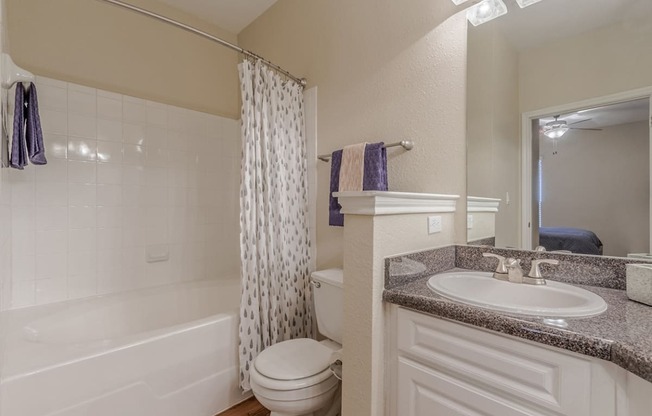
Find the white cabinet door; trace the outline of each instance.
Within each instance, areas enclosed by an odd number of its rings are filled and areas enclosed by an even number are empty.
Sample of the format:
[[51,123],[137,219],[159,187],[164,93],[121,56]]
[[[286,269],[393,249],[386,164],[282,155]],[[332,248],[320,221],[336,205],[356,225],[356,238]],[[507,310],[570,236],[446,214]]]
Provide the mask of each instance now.
[[460,324],[431,317],[420,313],[399,309],[398,322],[398,344],[399,354],[423,362],[432,368],[444,371],[487,391],[495,392],[515,402],[525,402],[557,415],[590,416],[591,363],[589,359],[578,358],[542,347]]
[[510,402],[501,397],[483,390],[443,372],[441,372],[405,358],[399,358],[398,375],[398,387],[397,414],[401,416],[536,416],[548,415],[551,413],[541,413],[520,404]]

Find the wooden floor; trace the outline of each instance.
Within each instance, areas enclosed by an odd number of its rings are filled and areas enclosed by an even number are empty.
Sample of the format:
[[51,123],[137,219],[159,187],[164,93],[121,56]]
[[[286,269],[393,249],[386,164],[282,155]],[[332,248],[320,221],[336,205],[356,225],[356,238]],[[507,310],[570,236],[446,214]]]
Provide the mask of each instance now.
[[254,397],[216,416],[269,416],[270,412],[261,405],[258,402]]

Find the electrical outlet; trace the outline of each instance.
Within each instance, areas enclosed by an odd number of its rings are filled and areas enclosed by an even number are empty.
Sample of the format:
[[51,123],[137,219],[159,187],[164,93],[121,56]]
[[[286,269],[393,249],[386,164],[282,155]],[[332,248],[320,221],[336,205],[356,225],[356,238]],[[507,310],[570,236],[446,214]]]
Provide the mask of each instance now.
[[473,215],[471,214],[467,214],[467,229],[472,229],[474,225],[473,222]]
[[441,232],[442,230],[442,217],[440,216],[429,216],[428,219],[428,234],[432,234]]

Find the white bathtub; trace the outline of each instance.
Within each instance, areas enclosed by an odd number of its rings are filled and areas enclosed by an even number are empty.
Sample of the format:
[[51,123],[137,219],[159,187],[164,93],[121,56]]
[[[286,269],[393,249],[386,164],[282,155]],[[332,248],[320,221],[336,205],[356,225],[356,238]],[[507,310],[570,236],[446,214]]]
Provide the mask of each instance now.
[[199,281],[6,312],[2,314],[2,324],[5,332],[0,387],[0,416],[212,416],[246,398],[239,393],[237,343],[239,281]]

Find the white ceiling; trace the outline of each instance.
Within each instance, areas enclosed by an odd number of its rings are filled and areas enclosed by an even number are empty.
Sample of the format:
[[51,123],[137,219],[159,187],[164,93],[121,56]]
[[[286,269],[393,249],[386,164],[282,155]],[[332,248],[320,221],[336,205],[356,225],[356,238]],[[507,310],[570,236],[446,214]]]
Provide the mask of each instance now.
[[[560,115],[560,120],[565,120],[571,127],[588,128],[600,128],[634,122],[646,121],[650,115],[650,99],[640,99],[611,105],[581,110],[575,112]],[[553,117],[540,119],[540,125],[544,125],[548,122],[553,121]]]
[[214,24],[232,33],[237,34],[252,22],[265,11],[273,5],[277,0],[158,0],[161,2]]
[[[528,49],[549,42],[585,32],[620,21],[627,23],[633,20],[652,13],[652,0],[543,0],[526,8],[522,9],[516,4],[515,0],[504,0],[508,8],[507,14],[494,20],[496,26],[510,41],[519,50]],[[633,30],[642,30],[640,20],[633,25]],[[652,19],[649,28],[652,27]]]

